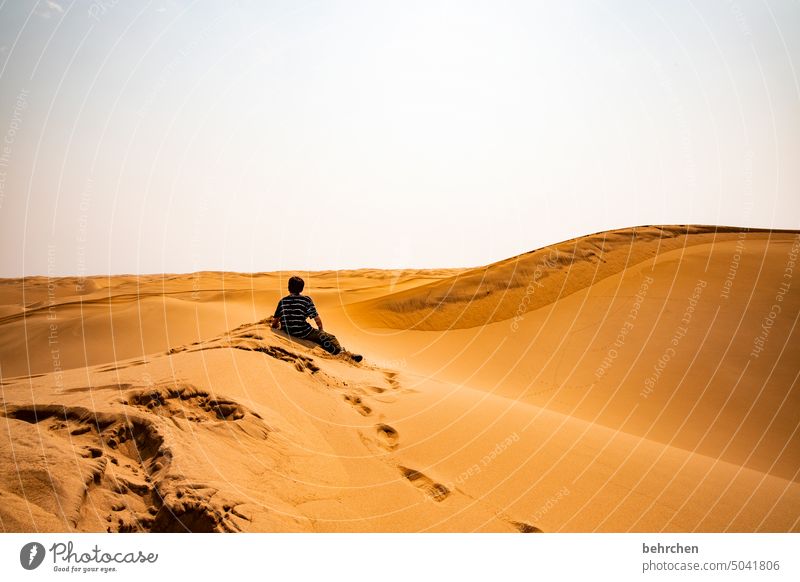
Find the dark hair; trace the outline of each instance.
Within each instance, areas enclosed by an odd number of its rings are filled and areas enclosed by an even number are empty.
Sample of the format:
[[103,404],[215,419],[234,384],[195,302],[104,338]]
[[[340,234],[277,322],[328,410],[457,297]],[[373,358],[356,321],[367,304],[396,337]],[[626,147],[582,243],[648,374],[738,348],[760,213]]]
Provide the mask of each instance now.
[[288,282],[288,289],[290,293],[294,294],[298,294],[302,292],[304,288],[304,280],[297,276],[292,276]]

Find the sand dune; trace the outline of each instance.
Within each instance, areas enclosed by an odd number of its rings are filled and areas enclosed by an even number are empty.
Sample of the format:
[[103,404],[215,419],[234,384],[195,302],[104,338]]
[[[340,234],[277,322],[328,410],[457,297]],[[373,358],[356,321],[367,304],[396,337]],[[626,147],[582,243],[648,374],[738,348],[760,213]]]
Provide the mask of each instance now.
[[797,330],[800,294],[791,284],[800,243],[797,233],[686,226],[626,229],[582,237],[478,269],[302,273],[326,323],[345,345],[368,356],[361,365],[272,331],[263,321],[283,292],[288,273],[210,273],[141,277],[5,280],[0,287],[0,363],[4,429],[0,442],[0,525],[4,531],[791,531],[800,530],[800,343]]
[[[487,266],[463,271],[449,278],[378,298],[364,305],[358,314],[361,319],[386,327],[399,329],[444,330],[475,327],[511,318],[540,308],[668,251],[697,245],[737,240],[738,231],[727,227],[681,225],[642,227],[603,232],[566,241]],[[766,240],[784,236],[773,231],[752,231],[748,231],[748,240]]]

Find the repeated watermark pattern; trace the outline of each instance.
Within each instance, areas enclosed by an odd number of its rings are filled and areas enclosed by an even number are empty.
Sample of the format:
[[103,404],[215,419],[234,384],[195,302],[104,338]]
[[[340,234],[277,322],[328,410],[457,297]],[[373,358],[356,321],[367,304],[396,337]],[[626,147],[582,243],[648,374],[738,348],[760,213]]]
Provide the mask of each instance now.
[[[730,293],[735,281],[745,249],[745,242],[748,233],[748,229],[742,229],[737,235],[737,240],[733,255],[730,262],[728,271],[719,296],[727,301],[730,297]],[[752,150],[748,149],[745,153],[743,163],[743,182],[745,199],[744,208],[744,215],[745,221],[749,221],[752,213],[753,205],[753,159],[754,155]]]
[[730,10],[742,35],[747,38],[752,38],[752,31],[749,23],[745,16],[741,6],[736,2],[732,0],[728,0],[730,6]]
[[23,88],[17,95],[11,118],[0,148],[0,209],[2,209],[3,203],[5,197],[7,182],[7,171],[12,159],[13,146],[16,140],[16,137],[22,122],[22,113],[28,106],[29,90]]
[[752,348],[750,354],[750,359],[757,359],[765,349],[769,336],[774,325],[782,310],[782,304],[786,295],[790,289],[794,270],[800,250],[800,234],[795,239],[790,249],[784,271],[772,304],[768,313],[763,317],[758,335],[754,338]]
[[106,15],[105,14],[110,10],[116,6],[119,2],[119,0],[94,0],[88,8],[88,16],[97,22],[101,22],[101,17]]
[[371,358],[370,361],[371,365],[373,365],[378,368],[386,368],[394,370],[400,370],[408,368],[408,364],[406,358],[389,359],[381,358]]
[[595,371],[594,376],[598,379],[602,378],[611,367],[619,355],[619,351],[625,344],[627,337],[634,327],[634,324],[638,317],[643,303],[647,295],[648,290],[654,281],[653,277],[649,276],[645,276],[638,290],[637,294],[633,297],[634,301],[623,324],[620,328],[611,347],[608,350],[600,365]]
[[534,523],[539,523],[543,517],[559,504],[564,499],[570,495],[569,487],[563,486],[554,494],[549,497],[531,516],[531,521]]
[[733,286],[745,248],[746,231],[740,231],[737,236],[737,240],[735,250],[730,262],[728,271],[719,296],[727,301],[730,297],[730,292]]
[[63,388],[63,371],[59,341],[58,315],[57,310],[56,292],[57,286],[55,273],[56,255],[56,246],[52,245],[48,245],[47,256],[47,295],[48,345],[53,373],[53,381],[58,388]]
[[540,259],[528,284],[525,293],[519,303],[511,324],[511,331],[516,332],[519,328],[519,322],[522,321],[537,288],[545,287],[541,280],[546,274],[546,269],[555,269],[559,264],[559,255],[557,249],[550,249],[549,253]]
[[680,325],[675,328],[669,344],[665,349],[654,365],[652,373],[644,380],[644,388],[640,391],[640,396],[646,399],[651,395],[655,387],[672,358],[677,354],[677,350],[682,340],[687,334],[692,320],[704,289],[707,287],[707,282],[700,278],[696,283],[680,321]]
[[492,449],[482,456],[479,462],[473,464],[458,475],[454,481],[446,484],[447,488],[452,491],[458,486],[462,486],[470,479],[481,473],[501,455],[509,449],[509,448],[520,440],[519,433],[515,432],[504,439],[496,443]]
[[88,239],[88,217],[89,205],[92,197],[94,184],[92,178],[88,178],[85,190],[81,194],[79,204],[78,231],[76,237],[77,246],[76,251],[76,273],[77,277],[76,284],[76,293],[82,293],[85,291],[86,279],[86,251]]

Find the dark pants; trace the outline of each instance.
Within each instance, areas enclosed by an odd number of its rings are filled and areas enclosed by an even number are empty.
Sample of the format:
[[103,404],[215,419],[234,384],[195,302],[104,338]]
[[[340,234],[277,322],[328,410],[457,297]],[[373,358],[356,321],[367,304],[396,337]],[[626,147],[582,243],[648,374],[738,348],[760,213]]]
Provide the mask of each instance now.
[[303,339],[311,341],[319,345],[328,352],[334,355],[339,354],[342,350],[342,348],[335,336],[327,332],[316,329],[312,329],[312,331]]

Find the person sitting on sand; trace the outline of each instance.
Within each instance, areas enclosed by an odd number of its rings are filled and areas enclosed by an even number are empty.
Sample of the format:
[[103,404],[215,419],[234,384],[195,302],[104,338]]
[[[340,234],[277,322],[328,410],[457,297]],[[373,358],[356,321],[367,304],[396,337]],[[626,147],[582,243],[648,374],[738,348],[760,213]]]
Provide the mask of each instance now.
[[[350,353],[343,349],[335,336],[324,331],[322,321],[311,298],[301,294],[304,288],[304,280],[297,276],[292,276],[288,282],[288,289],[290,294],[284,297],[279,301],[271,323],[272,327],[278,329],[282,328],[288,335],[314,342],[333,355],[344,353],[350,356],[354,361],[359,362],[364,358],[360,355]],[[313,328],[307,321],[308,318],[314,319],[318,329]]]

